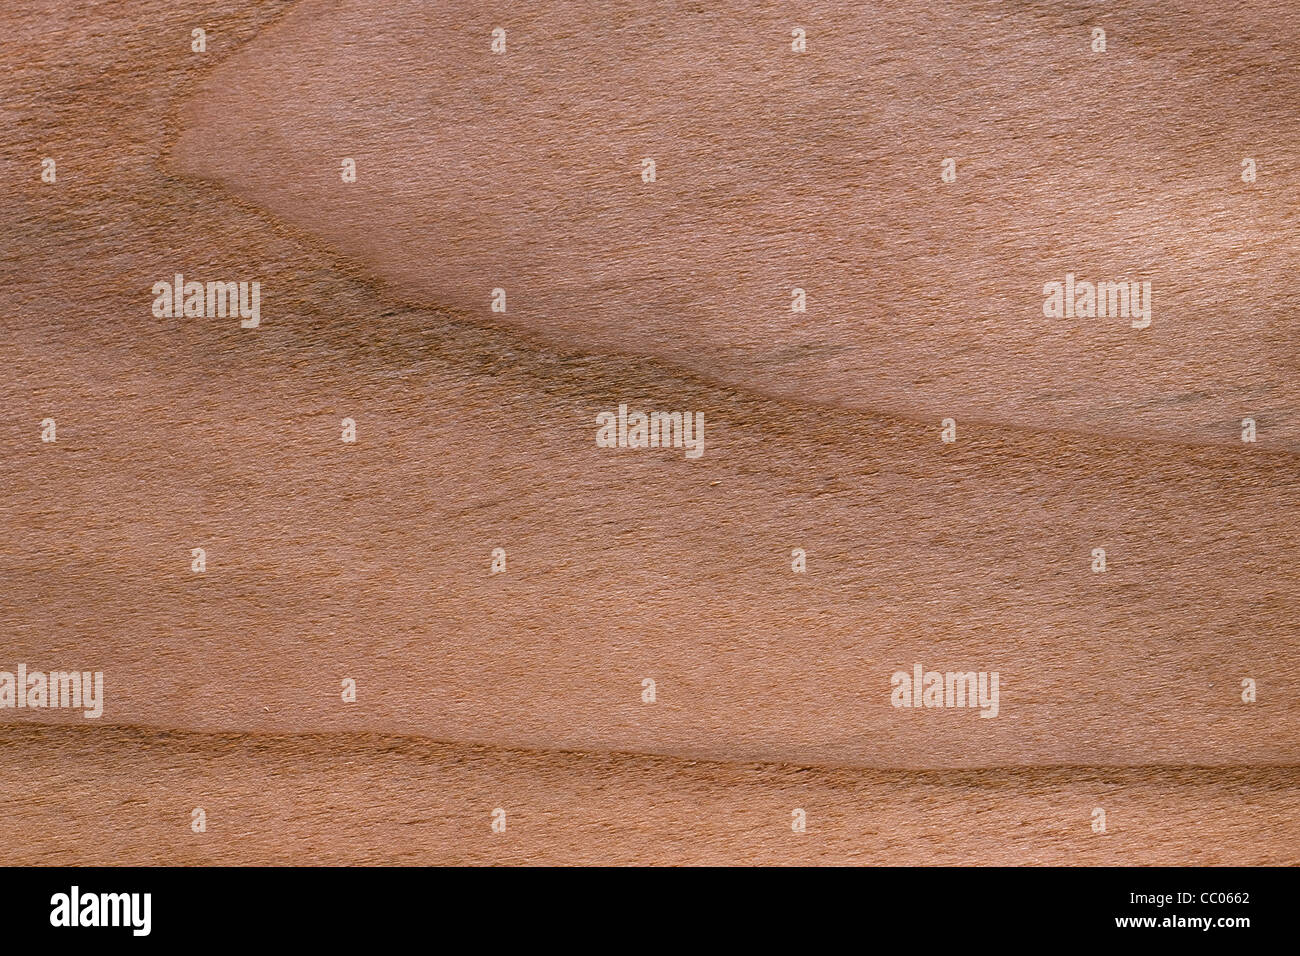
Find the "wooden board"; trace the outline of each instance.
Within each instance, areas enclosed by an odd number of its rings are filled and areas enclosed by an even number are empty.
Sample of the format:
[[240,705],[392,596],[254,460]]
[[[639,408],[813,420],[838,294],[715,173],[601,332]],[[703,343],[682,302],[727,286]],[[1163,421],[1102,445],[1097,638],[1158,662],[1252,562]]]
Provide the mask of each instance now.
[[[104,714],[1,708],[0,862],[1300,863],[1300,759],[1296,293],[1300,15],[1292,6],[1129,3],[1100,12],[1031,5],[674,4],[302,2],[29,6],[0,13],[4,75],[0,488],[0,669],[103,671]],[[619,406],[703,413],[705,450],[598,448],[596,417]],[[1044,315],[1044,284],[1066,278],[1151,281],[1151,321]],[[154,284],[178,273],[199,281],[259,281],[261,318],[154,316]],[[892,707],[891,675],[924,670],[999,673],[999,709]]]

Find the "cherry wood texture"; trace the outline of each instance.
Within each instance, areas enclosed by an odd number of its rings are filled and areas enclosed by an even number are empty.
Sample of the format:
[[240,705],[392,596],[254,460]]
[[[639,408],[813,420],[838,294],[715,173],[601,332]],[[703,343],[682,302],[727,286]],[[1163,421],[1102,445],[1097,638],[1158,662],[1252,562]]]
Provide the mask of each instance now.
[[[108,703],[99,721],[63,710],[0,710],[0,863],[1300,863],[1300,373],[1296,343],[1300,9],[1291,3],[827,3],[215,2],[21,2],[0,9],[0,369],[0,668],[103,670]],[[619,406],[705,413],[705,455],[595,447],[595,415]],[[890,674],[925,668],[1000,672],[1000,714],[890,707]],[[1042,286],[1066,276],[1152,281],[1153,320],[1044,318]],[[181,272],[189,279],[262,282],[260,328],[229,318],[154,318],[151,285]],[[793,286],[807,289],[808,312],[789,311]],[[494,26],[507,29],[507,53],[489,52]],[[41,183],[41,158],[57,160],[57,183]],[[791,573],[793,548],[807,550],[808,573]],[[940,442],[942,419],[957,419],[958,441]],[[807,53],[790,51],[792,28],[807,30]],[[39,441],[44,418],[57,419],[57,443]],[[1090,50],[1092,27],[1106,28],[1107,52]],[[1092,549],[1106,548],[1108,572],[1091,572]],[[340,442],[341,419],[357,421],[357,442]],[[207,30],[207,52],[190,51],[192,28]]]

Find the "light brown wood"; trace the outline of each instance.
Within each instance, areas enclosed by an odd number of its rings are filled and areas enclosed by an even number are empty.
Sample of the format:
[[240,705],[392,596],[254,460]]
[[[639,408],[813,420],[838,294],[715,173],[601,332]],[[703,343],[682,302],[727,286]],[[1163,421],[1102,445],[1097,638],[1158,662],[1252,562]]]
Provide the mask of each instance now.
[[[793,14],[782,5],[338,3],[43,7],[4,11],[4,270],[1,668],[103,670],[107,703],[99,721],[61,710],[1,710],[0,862],[221,862],[1300,863],[1297,402],[1294,338],[1300,15],[1287,5],[1131,4],[1099,14],[1005,4],[822,6]],[[1043,316],[1043,284],[1066,276],[1152,281],[1152,324]],[[1000,672],[1000,714],[891,707],[890,676],[920,661],[927,669]],[[619,406],[703,412],[706,453],[597,448],[595,416]],[[262,319],[154,317],[152,286],[180,272],[192,280],[260,280]],[[792,286],[808,290],[808,313],[790,312]],[[492,27],[507,28],[507,53],[490,53]],[[1093,25],[1107,29],[1106,53],[1089,50]],[[192,808],[206,808],[208,832],[190,831]],[[193,27],[207,29],[207,52],[190,52]],[[357,160],[357,183],[340,180],[341,158]],[[793,548],[807,550],[808,573],[791,573]],[[808,833],[791,832],[792,809],[808,811]],[[341,419],[356,420],[357,443],[340,442]],[[807,53],[789,49],[794,26],[807,30]],[[508,312],[489,310],[495,287],[507,289]],[[507,833],[490,832],[495,807],[507,809]]]

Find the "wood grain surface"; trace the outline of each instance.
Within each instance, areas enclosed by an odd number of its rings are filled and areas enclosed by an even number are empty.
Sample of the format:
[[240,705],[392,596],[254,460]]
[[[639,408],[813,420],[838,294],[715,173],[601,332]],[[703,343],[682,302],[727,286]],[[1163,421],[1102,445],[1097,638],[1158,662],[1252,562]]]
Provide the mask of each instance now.
[[[0,708],[0,863],[1300,864],[1300,355],[1296,347],[1300,9],[1292,3],[742,3],[416,2],[20,3],[1,10],[0,205],[0,669],[103,671],[105,712]],[[706,452],[597,447],[596,416],[619,407],[702,412]],[[1070,274],[1094,281],[1150,280],[1153,321],[1044,316],[1044,285]],[[891,706],[891,674],[925,670],[999,672],[999,711]],[[154,316],[152,286],[179,273],[199,281],[260,281],[262,318]]]

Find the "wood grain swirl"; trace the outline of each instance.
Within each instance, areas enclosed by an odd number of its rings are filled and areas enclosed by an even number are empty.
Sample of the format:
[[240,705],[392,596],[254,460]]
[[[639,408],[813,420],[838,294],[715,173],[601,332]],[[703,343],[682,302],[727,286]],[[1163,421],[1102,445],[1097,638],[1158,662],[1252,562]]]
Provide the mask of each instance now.
[[[1300,863],[1300,611],[1296,239],[1300,16],[1290,3],[1066,5],[651,4],[338,2],[71,4],[47,0],[0,11],[4,204],[0,211],[0,581],[0,667],[102,669],[108,701],[98,722],[64,711],[0,710],[0,863],[1289,864]],[[1001,672],[1000,715],[891,708],[890,673],[925,666]],[[619,405],[705,412],[707,453],[597,449],[594,416]],[[1152,280],[1153,323],[1043,317],[1042,284],[1065,275]],[[196,279],[261,281],[263,322],[152,316],[150,286],[179,272]],[[808,313],[789,312],[791,286],[808,289]],[[492,27],[508,28],[508,53],[489,53]],[[1095,22],[1108,30],[1105,55],[1087,46]],[[791,27],[808,31],[808,53],[789,51]],[[494,547],[507,549],[508,572],[488,574]],[[340,158],[357,159],[358,182],[340,182]],[[489,311],[492,288],[508,289],[508,312]],[[808,574],[791,574],[791,549],[807,550]],[[959,441],[938,440],[944,417],[958,419]],[[508,809],[507,833],[490,832],[492,808]],[[957,157],[958,181],[940,182],[942,158]],[[357,679],[357,703],[340,701],[341,678]],[[57,183],[41,182],[41,158],[57,159]],[[357,421],[357,443],[339,442],[342,418]],[[808,811],[808,833],[791,832],[791,809]],[[1243,417],[1258,421],[1259,441],[1240,441]],[[190,52],[193,27],[207,29],[207,52]],[[1258,681],[1258,702],[1241,702],[1242,678]],[[208,552],[205,573],[190,573],[192,547]],[[1090,831],[1093,808],[1107,809],[1107,833]],[[57,443],[38,439],[46,417],[58,420]],[[1258,160],[1257,182],[1240,181],[1245,156]]]

